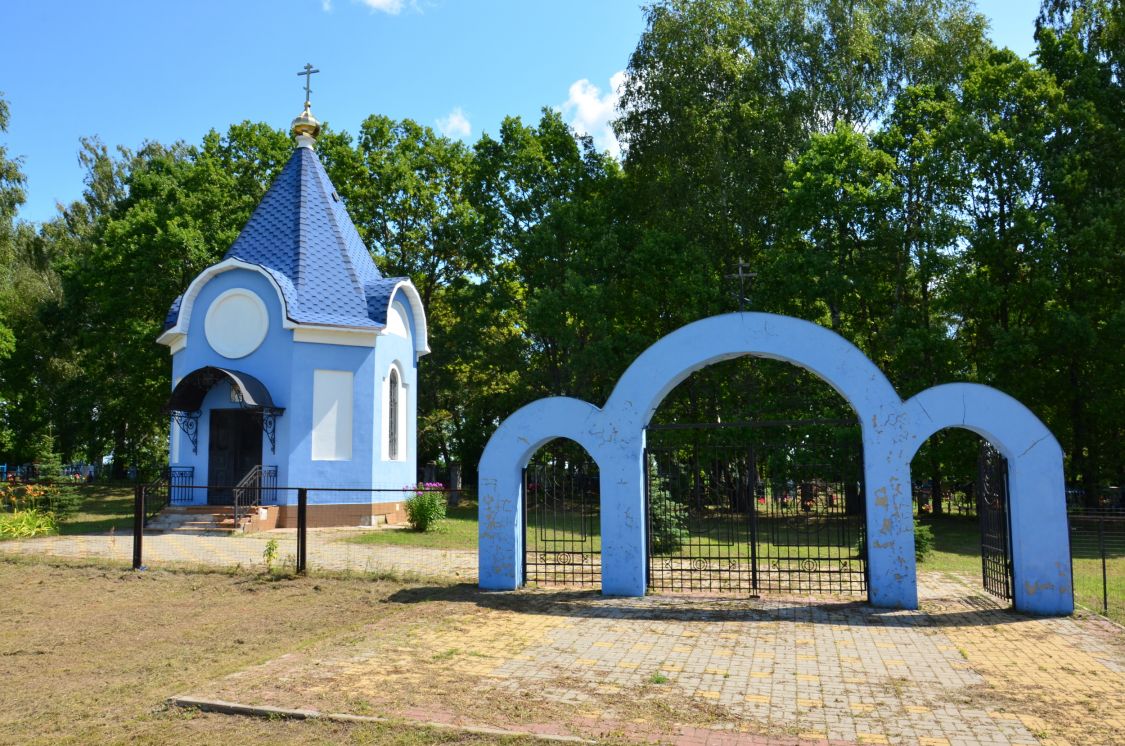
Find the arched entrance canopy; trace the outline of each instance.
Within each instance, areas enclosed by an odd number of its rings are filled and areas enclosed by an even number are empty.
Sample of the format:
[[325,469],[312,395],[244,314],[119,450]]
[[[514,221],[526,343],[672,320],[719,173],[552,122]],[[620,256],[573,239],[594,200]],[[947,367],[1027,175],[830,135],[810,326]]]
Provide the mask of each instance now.
[[257,378],[244,372],[207,366],[195,370],[184,377],[175,387],[165,407],[167,411],[193,412],[200,410],[205,396],[210,389],[221,380],[228,380],[236,391],[244,408],[254,409],[261,408],[273,410],[279,415],[282,410],[276,407],[266,386]]
[[245,372],[225,369],[207,365],[189,373],[176,385],[165,407],[191,442],[193,453],[198,453],[198,423],[204,398],[214,385],[223,380],[229,381],[242,409],[252,410],[260,416],[263,431],[270,443],[271,452],[275,452],[276,446],[275,419],[283,413],[284,409],[276,406],[267,388],[259,379]]
[[691,373],[713,363],[745,355],[783,360],[813,372],[839,392],[854,408],[863,430],[864,482],[868,545],[869,600],[878,607],[917,608],[917,595],[909,459],[924,439],[941,427],[962,426],[984,435],[1009,459],[1016,608],[1037,613],[1069,613],[1073,610],[1061,448],[1044,426],[1027,408],[997,390],[970,384],[951,384],[930,389],[904,403],[878,368],[854,345],[826,328],[798,319],[763,313],[735,313],[696,321],[655,342],[626,370],[603,408],[570,398],[547,398],[527,405],[502,422],[483,451],[479,469],[480,583],[485,589],[513,589],[522,584],[521,471],[538,447],[554,437],[567,437],[583,445],[599,466],[601,489],[602,591],[616,596],[645,594],[644,428],[667,393]]

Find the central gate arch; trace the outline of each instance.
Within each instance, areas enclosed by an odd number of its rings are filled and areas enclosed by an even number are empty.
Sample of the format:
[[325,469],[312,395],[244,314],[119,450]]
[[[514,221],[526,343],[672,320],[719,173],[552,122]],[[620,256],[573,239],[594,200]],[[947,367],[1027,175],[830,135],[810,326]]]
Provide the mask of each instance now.
[[525,406],[502,422],[484,449],[479,468],[480,545],[479,552],[480,586],[485,589],[514,589],[522,585],[522,471],[537,446],[555,437],[568,437],[580,443],[599,465],[601,492],[602,593],[610,595],[642,595],[646,592],[644,496],[645,429],[666,394],[694,371],[723,360],[749,355],[791,362],[819,376],[847,401],[860,421],[864,453],[864,489],[869,602],[878,607],[917,609],[917,593],[909,462],[920,441],[942,427],[963,426],[989,438],[1009,461],[1012,538],[1016,608],[1041,613],[1070,613],[1073,609],[1061,450],[1053,436],[1029,410],[999,391],[969,383],[933,387],[904,403],[882,373],[859,349],[832,331],[803,320],[763,313],[736,313],[700,320],[669,334],[644,351],[625,372],[602,409],[574,398],[552,397]]

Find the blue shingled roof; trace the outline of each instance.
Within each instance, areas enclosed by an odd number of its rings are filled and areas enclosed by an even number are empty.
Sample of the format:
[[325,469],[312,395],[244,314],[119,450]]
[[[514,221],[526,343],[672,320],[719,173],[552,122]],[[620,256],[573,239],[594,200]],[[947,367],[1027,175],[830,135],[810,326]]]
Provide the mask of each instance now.
[[174,326],[177,320],[183,298],[183,293],[175,298],[166,316],[163,328],[166,330]]
[[[377,268],[319,160],[311,148],[298,146],[223,259],[233,258],[262,267],[278,284],[285,299],[288,316],[293,322],[373,328],[385,326],[387,309],[393,287],[407,278],[384,278]],[[177,298],[167,316],[165,330],[175,325],[182,298]]]

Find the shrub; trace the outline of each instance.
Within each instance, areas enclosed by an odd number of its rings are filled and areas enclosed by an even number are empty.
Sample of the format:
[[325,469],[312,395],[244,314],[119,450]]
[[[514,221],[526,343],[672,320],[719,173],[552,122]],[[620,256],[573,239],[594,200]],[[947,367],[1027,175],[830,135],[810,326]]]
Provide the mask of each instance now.
[[77,489],[68,485],[22,484],[13,483],[0,484],[0,508],[15,512],[22,510],[37,510],[44,513],[50,513],[60,520],[64,520],[78,511],[82,502],[82,498]]
[[273,565],[277,558],[279,549],[279,545],[276,538],[271,538],[266,544],[263,550],[263,560],[266,566],[267,571],[272,571]]
[[926,558],[933,550],[935,541],[932,527],[927,524],[923,524],[915,520],[914,525],[915,547],[916,562],[924,562]]
[[28,509],[7,513],[0,513],[0,538],[8,539],[27,538],[55,534],[58,529],[57,520],[53,514],[37,509]]
[[650,515],[651,547],[654,554],[665,554],[675,552],[681,548],[688,535],[684,522],[682,506],[673,499],[667,484],[668,479],[659,475],[655,462],[649,465],[650,481],[649,505]]
[[446,516],[446,500],[440,483],[423,483],[416,486],[414,494],[406,500],[406,510],[409,521],[415,530],[423,532],[434,530]]
[[45,488],[45,493],[43,497],[43,503],[47,510],[55,515],[60,521],[64,521],[71,516],[77,513],[82,503],[82,497],[76,487],[67,485],[54,485]]

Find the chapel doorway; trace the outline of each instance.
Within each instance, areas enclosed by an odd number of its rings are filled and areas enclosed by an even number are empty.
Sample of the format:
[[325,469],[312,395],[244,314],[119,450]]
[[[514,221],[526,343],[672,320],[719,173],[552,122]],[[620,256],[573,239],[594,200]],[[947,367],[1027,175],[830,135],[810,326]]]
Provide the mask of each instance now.
[[231,505],[233,501],[233,487],[252,469],[262,463],[262,430],[258,416],[254,412],[241,409],[216,409],[211,411],[210,422],[208,482],[208,505]]

